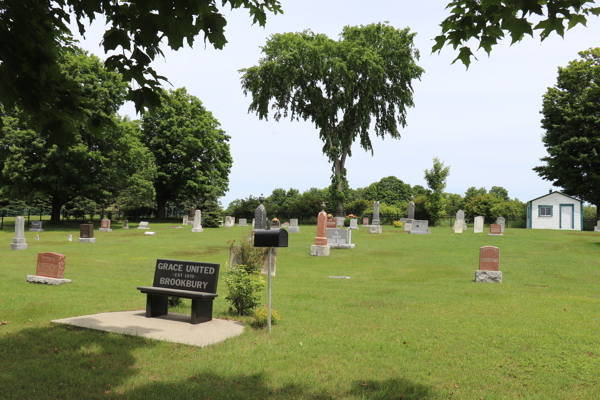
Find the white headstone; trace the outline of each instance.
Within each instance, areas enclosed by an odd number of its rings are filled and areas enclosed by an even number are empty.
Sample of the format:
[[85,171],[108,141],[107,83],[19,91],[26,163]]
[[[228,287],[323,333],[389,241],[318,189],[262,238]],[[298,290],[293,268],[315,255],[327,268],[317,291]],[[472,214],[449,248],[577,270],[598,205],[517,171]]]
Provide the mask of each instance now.
[[192,232],[203,232],[203,229],[201,223],[201,212],[200,210],[196,210],[195,213],[193,224]]
[[28,248],[28,245],[24,236],[24,217],[16,217],[15,222],[15,235],[12,240],[11,249],[14,250],[24,250]]
[[503,217],[498,217],[496,220],[496,224],[502,225],[501,226],[501,233],[504,233],[505,223],[505,218]]
[[345,218],[343,217],[335,217],[336,219],[336,227],[343,227],[344,225]]
[[428,230],[428,220],[413,220],[409,233],[412,234],[428,234],[432,233]]
[[69,234],[68,237],[68,241],[71,242],[72,240],[72,234]]
[[357,223],[357,219],[355,218],[351,218],[350,221],[350,229],[359,229]]
[[146,221],[141,221],[137,229],[150,229],[148,225],[149,223]]
[[184,215],[183,218],[182,225],[188,225],[188,217],[189,219],[188,215]]
[[298,225],[298,219],[290,219],[290,225],[288,228],[288,233],[300,233],[300,229]]
[[239,226],[243,226],[243,227],[247,226],[247,219],[243,218],[239,219]]
[[482,216],[476,216],[474,222],[474,233],[483,233],[484,227],[484,217]]
[[234,226],[235,220],[235,218],[231,216],[226,216],[225,219],[224,227],[226,228],[230,228]]
[[373,210],[372,225],[380,225],[380,215],[379,217],[380,211],[380,203],[377,201],[376,200],[373,204]]

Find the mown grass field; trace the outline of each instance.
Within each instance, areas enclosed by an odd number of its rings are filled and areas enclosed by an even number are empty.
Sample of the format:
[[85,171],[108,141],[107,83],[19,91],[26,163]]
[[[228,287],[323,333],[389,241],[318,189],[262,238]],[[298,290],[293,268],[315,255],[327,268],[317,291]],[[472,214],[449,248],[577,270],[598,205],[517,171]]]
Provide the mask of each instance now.
[[[146,238],[133,222],[129,231],[116,224],[111,233],[95,231],[97,244],[78,244],[79,224],[54,227],[46,224],[38,242],[33,232],[26,231],[29,250],[10,251],[13,230],[0,231],[2,277],[0,283],[0,398],[5,399],[485,399],[600,399],[600,233],[507,229],[503,238],[472,233],[454,234],[449,227],[432,228],[433,235],[409,235],[387,225],[382,235],[369,235],[365,228],[353,232],[354,250],[331,250],[330,257],[310,257],[315,226],[301,226],[301,234],[290,234],[290,247],[277,250],[277,275],[273,279],[273,304],[284,316],[271,333],[249,327],[250,318],[238,318],[227,313],[226,286],[220,281],[214,317],[240,319],[248,323],[243,335],[209,347],[201,348],[52,324],[50,320],[104,312],[145,309],[145,297],[134,288],[151,284],[157,257],[221,263],[222,274],[226,271],[227,240],[241,238],[249,228],[207,229],[202,233],[191,233],[191,226],[172,230],[178,222],[149,222],[157,236]],[[34,274],[37,252],[55,251],[67,255],[65,277],[74,280],[71,284],[53,287],[25,283],[25,276]],[[500,246],[504,284],[474,284],[480,245]],[[341,275],[352,276],[349,280],[327,278]],[[70,232],[75,241],[66,241]]]

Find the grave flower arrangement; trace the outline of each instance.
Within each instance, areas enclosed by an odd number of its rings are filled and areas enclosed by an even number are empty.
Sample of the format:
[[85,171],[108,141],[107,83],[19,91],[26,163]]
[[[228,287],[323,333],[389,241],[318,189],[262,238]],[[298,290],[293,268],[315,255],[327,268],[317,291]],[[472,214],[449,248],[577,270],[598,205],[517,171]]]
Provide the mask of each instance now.
[[350,215],[347,215],[347,217],[352,218],[356,218],[356,215],[352,214],[348,214]]
[[272,221],[279,221],[279,219],[277,218],[273,218]]

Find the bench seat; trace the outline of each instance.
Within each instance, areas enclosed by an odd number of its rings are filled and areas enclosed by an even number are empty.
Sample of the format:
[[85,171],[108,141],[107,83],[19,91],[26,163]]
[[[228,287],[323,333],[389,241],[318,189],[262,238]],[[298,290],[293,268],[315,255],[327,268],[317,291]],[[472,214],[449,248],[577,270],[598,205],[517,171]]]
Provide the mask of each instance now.
[[219,295],[215,293],[207,293],[184,290],[156,287],[137,287],[140,292],[147,294],[146,318],[155,317],[168,314],[168,296],[174,297],[187,298],[192,300],[191,320],[191,324],[197,324],[212,320],[213,300]]

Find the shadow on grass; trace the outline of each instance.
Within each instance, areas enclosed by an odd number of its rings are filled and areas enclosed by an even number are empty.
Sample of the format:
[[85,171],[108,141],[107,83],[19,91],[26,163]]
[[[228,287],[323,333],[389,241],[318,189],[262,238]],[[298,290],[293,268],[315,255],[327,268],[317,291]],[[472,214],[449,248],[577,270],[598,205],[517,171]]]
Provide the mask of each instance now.
[[105,392],[109,393],[111,388],[120,384],[139,371],[134,365],[136,361],[131,352],[140,347],[153,347],[155,342],[144,338],[93,331],[86,329],[56,325],[50,327],[26,329],[0,337],[0,378],[1,398],[6,400],[11,399],[85,399],[106,397]]
[[165,383],[156,382],[122,394],[124,398],[135,400],[170,399],[218,399],[235,400],[258,399],[295,399],[330,400],[342,398],[376,400],[412,400],[435,399],[441,398],[428,387],[402,379],[392,379],[381,381],[356,381],[351,383],[351,389],[347,391],[324,390],[318,391],[311,387],[308,381],[306,385],[294,384],[289,384],[276,389],[270,388],[264,373],[256,373],[248,375],[222,376],[209,372],[203,371],[189,377],[184,381]]
[[287,384],[276,388],[265,373],[233,374],[215,374],[209,359],[204,359],[199,369],[190,377],[172,379],[179,374],[176,362],[164,364],[164,381],[155,381],[128,389],[127,381],[136,375],[146,373],[133,353],[139,348],[151,348],[158,342],[140,337],[120,335],[61,325],[51,325],[51,327],[26,329],[0,337],[0,396],[3,400],[24,399],[130,399],[134,400],[209,399],[241,400],[252,399],[291,399],[330,400],[342,398],[376,400],[402,400],[441,399],[442,395],[429,387],[399,378],[384,380],[352,381],[348,387],[315,388],[308,382]]

